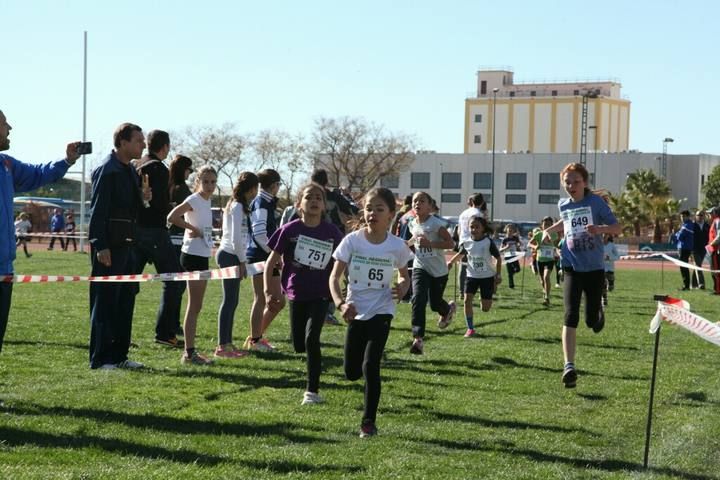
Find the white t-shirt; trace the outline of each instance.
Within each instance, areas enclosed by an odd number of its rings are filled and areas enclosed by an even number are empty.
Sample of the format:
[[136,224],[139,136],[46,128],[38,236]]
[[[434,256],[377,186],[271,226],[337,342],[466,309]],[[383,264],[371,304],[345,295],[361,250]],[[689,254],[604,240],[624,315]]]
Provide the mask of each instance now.
[[408,262],[412,259],[412,253],[403,240],[391,234],[380,244],[373,244],[367,240],[365,234],[366,230],[362,229],[348,234],[340,243],[333,254],[333,258],[348,264],[348,295],[346,301],[354,304],[358,314],[354,320],[368,320],[379,314],[389,314],[394,316],[396,311],[396,305],[392,297],[391,287],[396,282],[394,270],[406,267]]
[[[412,267],[422,269],[433,277],[441,277],[449,274],[443,248],[438,248],[420,247],[419,243],[415,243],[415,259]],[[439,229],[445,227],[445,223],[437,217],[431,215],[422,224],[416,216],[409,220],[409,230],[412,235],[416,236],[423,235],[431,242],[437,242],[443,240],[439,233]]]
[[200,194],[196,192],[189,196],[184,202],[190,205],[193,209],[185,213],[185,218],[188,223],[200,229],[203,233],[203,237],[190,237],[191,231],[185,229],[181,251],[184,253],[204,257],[210,257],[213,243],[212,238],[212,220],[211,201],[203,198]]
[[17,220],[14,224],[17,236],[20,236],[24,235],[28,233],[29,228],[31,228],[31,223],[27,220]]
[[499,252],[493,241],[487,236],[478,241],[471,239],[465,241],[461,244],[462,248],[467,254],[467,276],[470,278],[480,279],[493,277],[497,274],[494,255],[499,255]]
[[223,251],[237,256],[238,260],[241,262],[246,262],[246,252],[249,236],[249,232],[248,223],[249,217],[243,210],[243,204],[233,201],[230,206],[225,208],[223,216],[223,231],[219,249]]
[[469,220],[474,217],[485,217],[485,215],[479,208],[471,207],[461,212],[458,218],[458,222],[459,234],[458,232],[459,242],[461,243],[471,238],[469,227]]

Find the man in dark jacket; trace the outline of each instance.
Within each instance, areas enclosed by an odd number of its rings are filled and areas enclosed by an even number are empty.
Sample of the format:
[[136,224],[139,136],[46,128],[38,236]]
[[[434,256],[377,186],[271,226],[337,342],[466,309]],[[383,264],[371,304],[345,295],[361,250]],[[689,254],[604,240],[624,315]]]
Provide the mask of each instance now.
[[[698,267],[702,267],[703,262],[706,255],[706,251],[705,249],[708,242],[710,225],[705,221],[705,212],[701,210],[698,210],[695,216],[693,245],[693,258],[695,263]],[[703,272],[699,270],[695,270],[691,280],[692,287],[695,288],[705,289],[705,284]]]
[[[678,231],[673,236],[673,240],[677,248],[680,261],[687,263],[694,247],[694,223],[688,210],[681,211],[681,218],[683,223]],[[690,276],[689,269],[685,267],[680,267],[683,284],[682,290],[690,290]]]
[[[141,178],[146,179],[153,194],[152,199],[139,210],[136,245],[137,259],[136,273],[142,273],[147,263],[153,263],[158,274],[182,271],[178,258],[172,245],[167,227],[167,216],[170,211],[169,180],[169,170],[163,162],[167,157],[170,149],[170,140],[167,132],[153,129],[147,136],[148,154],[133,163]],[[177,348],[184,346],[176,337],[180,323],[181,304],[184,282],[166,281],[163,285],[163,291],[156,319],[155,342]]]
[[[130,164],[131,160],[140,158],[145,147],[144,136],[140,126],[124,122],[115,130],[114,137],[115,149],[92,174],[91,212],[88,235],[91,248],[92,276],[101,276],[133,274],[136,268],[134,241],[136,234],[135,230],[138,214],[145,200],[151,200],[149,188],[142,192],[140,179],[136,171]],[[128,360],[134,304],[139,285],[135,282],[91,282],[90,288],[91,329],[90,348],[90,365],[91,369],[142,368],[143,364]]]

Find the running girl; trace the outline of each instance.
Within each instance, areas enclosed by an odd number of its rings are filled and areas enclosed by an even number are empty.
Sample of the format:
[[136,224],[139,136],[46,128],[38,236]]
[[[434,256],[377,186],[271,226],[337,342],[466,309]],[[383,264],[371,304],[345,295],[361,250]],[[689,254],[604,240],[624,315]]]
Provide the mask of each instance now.
[[[211,196],[215,190],[217,181],[217,175],[215,169],[206,165],[199,169],[195,179],[195,193],[186,198],[183,202],[172,210],[168,216],[168,222],[184,229],[184,234],[180,260],[181,264],[185,271],[208,270],[211,251],[213,245],[212,230]],[[187,280],[188,300],[184,322],[185,351],[181,359],[182,364],[207,365],[212,364],[212,360],[201,354],[195,348],[195,340],[197,321],[201,308],[208,280]]]
[[[505,226],[505,238],[503,238],[499,251],[504,254],[506,259],[515,257],[521,246],[521,244],[517,228],[515,224],[510,223]],[[514,289],[514,275],[521,271],[519,259],[511,262],[506,262],[506,267],[508,275],[508,284],[509,288]]]
[[27,248],[28,236],[27,237],[28,232],[32,227],[28,214],[25,212],[21,212],[14,223],[16,238],[16,247],[22,245],[24,253],[27,258],[29,258],[33,255],[29,253]]
[[412,282],[413,293],[412,302],[412,327],[413,341],[409,353],[422,354],[424,349],[423,339],[425,334],[426,320],[426,307],[429,300],[432,311],[436,312],[441,316],[438,322],[438,328],[445,329],[451,321],[456,310],[455,301],[447,302],[443,299],[444,290],[448,280],[448,269],[444,254],[444,250],[454,248],[454,243],[442,220],[433,215],[433,200],[426,192],[416,192],[413,197],[413,206],[416,216],[409,221],[409,231],[412,235],[407,244],[415,247],[415,258],[413,263]]
[[605,281],[605,287],[603,291],[602,304],[603,308],[608,305],[608,291],[613,292],[615,285],[615,276],[614,272],[615,268],[615,263],[620,257],[619,253],[613,239],[613,235],[604,235],[604,259]]
[[541,285],[543,292],[543,303],[546,307],[550,305],[551,274],[556,261],[556,249],[558,245],[558,234],[554,232],[546,239],[543,238],[543,230],[553,226],[554,220],[552,217],[547,216],[543,218],[541,225],[542,230],[539,230],[533,237],[529,244],[534,250],[536,254],[537,262]]
[[246,251],[249,235],[249,222],[250,204],[257,194],[259,179],[253,172],[242,172],[239,176],[224,212],[223,219],[223,232],[221,242],[216,254],[216,262],[220,268],[237,266],[239,270],[239,278],[222,279],[223,296],[218,315],[218,345],[214,353],[214,357],[227,358],[241,358],[248,353],[236,348],[232,342],[232,335],[235,312],[238,304],[240,283],[247,275],[246,264]]
[[577,372],[575,367],[576,339],[576,331],[579,321],[579,311],[582,294],[585,293],[585,323],[597,334],[604,328],[605,318],[600,302],[605,281],[604,274],[604,248],[602,238],[602,234],[617,235],[622,230],[608,204],[603,198],[590,191],[587,186],[588,172],[582,164],[570,163],[564,167],[560,174],[561,181],[569,197],[558,202],[561,219],[550,227],[544,230],[545,239],[550,239],[550,233],[564,231],[565,237],[561,250],[562,264],[565,273],[564,292],[565,316],[562,332],[562,339],[564,362],[562,381],[566,388],[575,388],[577,379]]
[[[330,279],[330,289],[336,306],[348,324],[345,347],[344,370],[348,380],[356,380],[365,375],[365,398],[360,437],[364,438],[377,434],[376,415],[381,391],[380,364],[390,329],[390,325],[396,309],[395,303],[403,297],[410,283],[406,265],[413,255],[404,241],[387,232],[395,213],[395,196],[388,188],[373,188],[366,195],[364,201],[364,219],[366,226],[348,235],[343,239],[333,255],[336,261]],[[348,297],[343,299],[341,281],[349,266]],[[399,269],[399,280],[396,286],[391,288],[393,269]]]
[[[469,230],[471,238],[462,242],[460,251],[451,258],[449,265],[459,260],[464,256],[467,256],[467,276],[464,286],[464,310],[467,327],[465,338],[474,337],[476,334],[473,321],[473,299],[479,288],[481,297],[481,307],[483,312],[489,311],[492,305],[492,299],[496,284],[500,282],[502,261],[500,253],[494,242],[490,237],[490,230],[486,219],[482,217],[472,217],[469,222]],[[496,263],[493,265],[493,256]]]
[[[268,264],[272,265],[282,261],[281,285],[282,291],[287,297],[289,305],[290,336],[295,352],[306,353],[307,371],[307,384],[301,405],[321,403],[325,400],[318,394],[321,369],[321,358],[320,337],[327,313],[330,295],[329,279],[332,268],[332,253],[339,244],[343,236],[338,227],[324,220],[323,216],[326,208],[325,189],[318,184],[309,184],[300,190],[296,206],[300,218],[284,225],[273,234],[269,240],[268,245],[272,251],[268,259]],[[266,304],[271,305],[275,302],[274,293],[270,290],[265,290]],[[265,285],[269,284],[272,271],[265,269]]]

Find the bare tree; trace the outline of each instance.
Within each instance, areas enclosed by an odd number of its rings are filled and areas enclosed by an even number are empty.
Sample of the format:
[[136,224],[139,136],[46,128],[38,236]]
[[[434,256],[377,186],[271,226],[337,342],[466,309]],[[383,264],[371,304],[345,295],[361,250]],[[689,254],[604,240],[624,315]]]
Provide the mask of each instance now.
[[277,130],[263,130],[253,136],[251,143],[254,163],[256,171],[268,168],[272,168],[280,173],[285,189],[284,195],[287,202],[292,202],[292,196],[299,187],[298,183],[305,176],[309,176],[310,164],[308,156],[308,147],[302,135],[292,135],[286,132]]
[[226,123],[220,126],[190,126],[178,133],[173,133],[171,139],[174,151],[192,158],[194,162],[210,165],[218,172],[218,194],[223,194],[223,185],[231,189],[239,174],[244,168],[244,155],[248,145],[247,138],[238,132],[235,123]]
[[338,186],[345,183],[350,190],[366,191],[374,186],[383,176],[396,175],[410,167],[414,157],[415,139],[407,134],[387,132],[383,126],[367,122],[363,119],[350,117],[324,118],[316,120],[313,135],[312,155],[315,167],[327,170],[331,182]]

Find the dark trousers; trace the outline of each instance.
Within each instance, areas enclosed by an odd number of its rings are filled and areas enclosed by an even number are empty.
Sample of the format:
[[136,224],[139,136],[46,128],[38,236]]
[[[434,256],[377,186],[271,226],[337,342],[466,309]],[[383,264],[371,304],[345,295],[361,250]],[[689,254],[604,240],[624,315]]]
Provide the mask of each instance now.
[[0,351],[2,351],[2,347],[8,321],[13,287],[13,283],[8,283],[2,282],[0,285]]
[[[57,236],[52,236],[50,240],[49,247],[47,247],[51,249],[54,248],[55,241],[58,240],[60,241],[61,248],[65,250],[65,242],[64,238],[60,236],[56,237]],[[52,233],[56,233],[58,232],[54,232]]]
[[514,288],[515,284],[514,283],[514,275],[520,272],[520,266],[519,261],[509,262],[511,263],[506,263],[506,267],[508,278],[508,284],[509,288]]
[[[684,267],[680,267],[681,274],[684,288],[690,288],[690,272],[688,268]],[[685,249],[679,249],[678,254],[680,261],[687,263],[689,262],[690,256],[693,250]]]
[[355,320],[350,322],[347,329],[344,356],[344,367],[346,378],[353,381],[364,375],[365,383],[363,421],[375,421],[381,392],[380,364],[385,346],[390,330],[392,315],[377,315],[367,321]]
[[[167,230],[163,228],[156,228],[138,227],[136,237],[136,262],[135,273],[142,273],[147,263],[153,263],[157,273],[170,273],[182,271],[178,257],[172,244]],[[175,338],[180,322],[182,295],[186,282],[172,281],[163,282],[163,290],[156,318],[155,337],[164,340]]]
[[[720,254],[716,251],[710,255],[710,264],[712,270],[720,270]],[[720,274],[714,273],[712,274],[713,282],[714,293],[720,294]]]
[[[91,324],[90,347],[90,367],[94,369],[106,364],[117,364],[127,359],[131,337],[132,321],[135,299],[138,289],[138,282],[90,282],[90,308]],[[130,247],[111,249],[111,267],[106,267],[97,260],[97,250],[91,248],[92,275],[97,276],[130,274],[134,272],[136,265],[134,248]]]
[[426,322],[426,307],[429,299],[431,310],[443,316],[448,314],[450,310],[448,303],[443,298],[444,291],[448,280],[448,275],[438,277],[434,277],[421,268],[414,268],[412,275],[413,294],[412,301],[412,328],[413,336],[420,337],[424,337]]
[[605,274],[604,270],[597,270],[586,272],[576,272],[572,268],[564,267],[564,300],[565,314],[564,325],[573,328],[577,328],[579,321],[579,313],[582,295],[585,294],[585,312],[586,316],[585,321],[587,326],[591,327],[598,321],[601,308],[601,301],[602,295],[605,285]]
[[64,246],[63,247],[64,250],[67,250],[69,247],[71,242],[72,242],[74,251],[77,251],[77,243],[75,238],[67,238]]
[[307,373],[307,392],[318,393],[322,359],[320,344],[320,337],[327,313],[329,300],[325,299],[317,299],[308,301],[289,300],[290,333],[291,341],[296,353],[306,353]]
[[[691,286],[695,288],[700,287],[705,287],[705,283],[704,279],[703,272],[699,270],[695,270],[691,276]],[[706,254],[704,250],[702,251],[694,251],[693,254],[694,263],[701,268]]]
[[[234,317],[239,301],[240,278],[222,279],[222,288],[223,294],[218,316],[218,336],[220,345],[224,345],[232,343],[232,336],[234,321]],[[219,267],[223,268],[235,266],[239,266],[240,262],[237,255],[222,250],[218,250],[216,256],[216,261]]]

